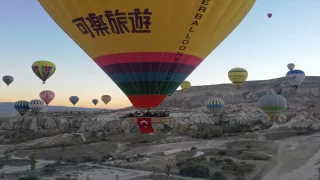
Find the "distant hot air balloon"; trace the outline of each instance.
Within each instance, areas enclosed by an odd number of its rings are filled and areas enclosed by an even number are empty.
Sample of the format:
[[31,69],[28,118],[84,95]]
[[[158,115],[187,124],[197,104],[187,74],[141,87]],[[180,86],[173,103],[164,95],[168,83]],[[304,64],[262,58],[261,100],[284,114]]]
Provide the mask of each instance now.
[[217,114],[222,111],[225,105],[224,101],[222,99],[218,98],[211,98],[207,101],[206,106],[209,112],[214,113],[212,114]]
[[102,101],[106,104],[108,104],[111,100],[111,96],[107,95],[103,95],[101,98]]
[[191,87],[191,83],[188,81],[183,81],[180,86],[182,88],[183,92],[187,92]]
[[273,86],[273,90],[278,94],[282,94],[284,91],[284,89],[285,85],[283,84],[277,84]]
[[15,110],[22,116],[27,112],[29,111],[29,106],[28,101],[23,101],[24,100],[20,101],[17,101],[14,105]]
[[[107,0],[83,0],[79,1],[53,0],[39,0],[40,4],[55,22],[94,60],[96,64],[102,68],[127,96],[135,108],[155,108],[184,81],[197,66],[236,28],[248,13],[254,4],[256,0],[238,0],[234,1],[220,0],[211,1],[195,0],[188,4],[185,0]],[[123,14],[120,20],[114,20],[116,14]],[[178,6],[180,11],[171,11]]]
[[55,97],[55,93],[49,90],[45,90],[39,93],[41,94],[39,94],[40,98],[46,103],[47,107],[48,105]]
[[92,102],[95,106],[98,102],[98,99],[93,99]]
[[2,78],[5,84],[7,84],[8,88],[9,86],[14,80],[15,79],[11,76],[7,75],[6,76],[2,76],[4,77]]
[[294,69],[296,70],[291,70],[288,72],[287,72],[286,76],[289,83],[293,88],[297,89],[301,84],[304,80],[305,78],[305,74],[302,70]]
[[271,91],[270,91],[265,95],[260,98],[259,101],[260,108],[273,120],[275,121],[279,114],[285,110],[287,106],[286,100],[283,96],[276,94],[273,90]]
[[237,67],[232,69],[228,72],[228,76],[231,82],[235,85],[237,89],[240,89],[240,87],[246,80],[248,76],[248,72],[243,68]]
[[295,68],[295,64],[291,63],[290,62],[287,66],[287,67],[289,70],[293,70]]
[[272,13],[268,13],[267,15],[270,19],[272,17]]
[[79,100],[79,97],[77,96],[71,96],[70,95],[69,100],[74,106]]
[[48,61],[37,61],[32,64],[32,69],[36,76],[38,76],[43,82],[44,85],[45,83],[45,81],[53,75],[56,69],[55,65],[52,62]]
[[35,100],[31,100],[29,103],[29,106],[30,110],[34,112],[36,114],[38,114],[44,107],[44,102],[42,100],[34,99]]

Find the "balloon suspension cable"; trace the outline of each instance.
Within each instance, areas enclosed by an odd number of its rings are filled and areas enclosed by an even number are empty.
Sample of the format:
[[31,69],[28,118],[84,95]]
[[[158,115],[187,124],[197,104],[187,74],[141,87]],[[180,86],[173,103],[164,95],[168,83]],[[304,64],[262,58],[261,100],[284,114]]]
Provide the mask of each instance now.
[[9,85],[6,86],[9,87]]
[[45,84],[45,82],[44,80],[42,84]]
[[48,106],[48,104],[45,105]]

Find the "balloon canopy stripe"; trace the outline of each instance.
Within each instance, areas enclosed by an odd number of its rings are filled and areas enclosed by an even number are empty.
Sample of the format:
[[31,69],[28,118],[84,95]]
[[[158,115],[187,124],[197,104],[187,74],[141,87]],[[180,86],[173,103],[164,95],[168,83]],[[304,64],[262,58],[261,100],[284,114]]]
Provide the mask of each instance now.
[[109,65],[117,64],[134,63],[151,63],[155,62],[168,63],[176,64],[178,62],[182,64],[189,65],[195,68],[196,67],[201,63],[203,59],[197,56],[190,55],[186,54],[183,54],[182,58],[179,59],[179,61],[175,61],[176,57],[177,57],[181,56],[175,52],[174,53],[170,52],[136,52],[132,53],[128,53],[110,54],[102,56],[97,57],[93,60],[101,67],[103,67]]

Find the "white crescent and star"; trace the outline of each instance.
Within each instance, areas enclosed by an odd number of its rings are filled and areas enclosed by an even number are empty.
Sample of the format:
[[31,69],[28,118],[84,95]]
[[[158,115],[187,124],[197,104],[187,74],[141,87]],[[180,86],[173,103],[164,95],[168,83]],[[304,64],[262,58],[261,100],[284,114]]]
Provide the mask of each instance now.
[[143,127],[146,127],[148,126],[148,122],[145,120],[143,120],[139,123],[143,126],[143,124],[147,124]]

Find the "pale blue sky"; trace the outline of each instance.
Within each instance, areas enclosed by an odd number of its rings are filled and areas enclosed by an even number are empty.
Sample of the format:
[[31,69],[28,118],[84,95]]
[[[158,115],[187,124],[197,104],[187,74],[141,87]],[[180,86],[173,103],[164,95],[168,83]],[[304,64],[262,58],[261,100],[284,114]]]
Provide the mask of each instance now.
[[[100,68],[64,33],[46,13],[36,0],[1,0],[0,13],[1,26],[0,31],[0,53],[1,63],[0,68],[1,76],[9,74],[15,76],[15,81],[9,89],[4,87],[1,88],[0,101],[10,101],[38,99],[38,95],[41,90],[48,89],[53,90],[56,94],[56,98],[51,105],[69,105],[68,96],[75,95],[81,97],[78,106],[92,107],[91,102],[92,97],[100,100],[101,95],[108,94],[113,98],[107,107],[116,108],[131,105],[124,94]],[[236,29],[207,58],[187,79],[194,85],[204,85],[224,83],[230,83],[226,73],[233,67],[245,67],[249,73],[248,80],[260,80],[280,77],[285,75],[287,71],[286,65],[291,62],[296,64],[296,68],[305,71],[307,76],[318,76],[320,63],[320,0],[258,0],[248,15]],[[31,65],[34,61],[42,59],[53,61],[57,67],[57,71],[48,81],[46,85],[41,85],[41,80],[36,77],[31,70]],[[270,19],[266,16],[270,11],[274,16]],[[99,102],[99,107],[106,107]]]

